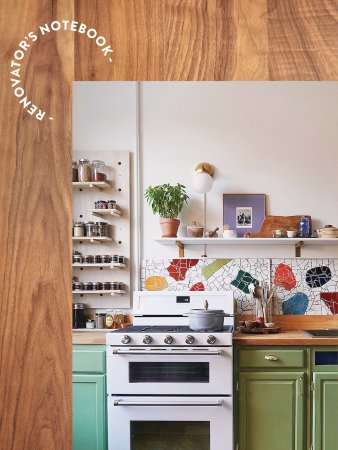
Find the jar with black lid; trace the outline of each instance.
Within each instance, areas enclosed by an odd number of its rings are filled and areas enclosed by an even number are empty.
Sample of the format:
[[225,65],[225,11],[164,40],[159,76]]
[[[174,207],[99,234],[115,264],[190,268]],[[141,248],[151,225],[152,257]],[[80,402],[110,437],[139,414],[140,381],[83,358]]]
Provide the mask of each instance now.
[[109,236],[108,235],[108,223],[106,222],[96,222],[98,236],[103,237]]
[[87,264],[92,263],[92,258],[94,258],[90,255],[84,255],[83,254],[82,259],[83,264]]
[[124,283],[122,282],[118,282],[118,290],[122,290],[120,291],[124,290]]
[[103,329],[105,325],[105,320],[106,314],[104,313],[95,313],[95,327],[98,329]]
[[82,303],[74,303],[72,308],[73,322],[72,327],[73,325],[73,329],[84,328],[85,328],[85,324],[84,311],[85,305]]
[[112,283],[108,282],[103,282],[103,290],[110,290],[110,284]]
[[95,291],[102,290],[102,283],[100,282],[93,282],[93,290]]
[[85,230],[84,223],[82,222],[74,222],[73,227],[73,236],[76,237],[83,237],[85,234]]
[[77,254],[73,254],[73,263],[76,264],[81,264],[82,262],[82,255],[80,254],[75,253]]
[[118,282],[116,281],[112,282],[110,282],[110,290],[118,290]]
[[92,263],[97,264],[99,264],[101,261],[101,256],[99,255],[94,255],[92,259]]
[[93,290],[93,283],[91,282],[84,282],[83,285],[83,290],[85,291],[89,291]]
[[92,181],[92,169],[91,164],[90,164],[88,159],[81,159],[79,160],[78,173],[78,180],[81,182],[88,182]]
[[73,282],[73,289],[74,291],[78,291],[83,290],[83,283],[78,281],[74,281],[76,282]]
[[93,223],[95,222],[88,221],[84,223],[85,229],[85,235],[88,237],[94,237],[98,236],[98,229],[97,224]]
[[118,263],[119,261],[119,255],[112,255],[111,260],[112,263]]
[[118,259],[118,263],[121,264],[126,264],[126,258],[123,256],[119,256]]
[[100,258],[101,261],[99,262],[106,264],[106,263],[110,263],[111,262],[111,258],[110,255],[101,255]]
[[107,204],[108,209],[116,209],[117,204],[115,200],[109,200],[108,199]]

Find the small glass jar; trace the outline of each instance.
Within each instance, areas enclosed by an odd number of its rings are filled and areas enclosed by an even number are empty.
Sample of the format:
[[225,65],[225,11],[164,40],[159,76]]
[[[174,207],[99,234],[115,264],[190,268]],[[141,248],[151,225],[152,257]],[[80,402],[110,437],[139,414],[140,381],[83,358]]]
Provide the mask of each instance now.
[[114,324],[114,311],[112,310],[108,310],[106,311],[105,322],[106,328],[110,329],[113,328]]
[[89,329],[94,329],[95,325],[95,323],[93,319],[88,319],[86,322],[86,328]]
[[123,291],[124,289],[124,283],[122,282],[118,282],[118,290],[119,290]]
[[99,160],[94,160],[92,163],[92,173],[93,181],[106,181],[106,167],[104,162]]
[[75,253],[77,254],[73,254],[73,263],[76,264],[81,264],[82,262],[82,255],[80,254]]
[[81,159],[79,160],[78,171],[78,181],[81,182],[88,182],[92,181],[92,169],[88,159]]
[[121,264],[126,264],[126,258],[123,256],[119,256],[118,259],[118,263]]
[[97,230],[97,235],[101,237],[105,237],[108,236],[108,223],[106,222],[96,222]]
[[85,235],[88,237],[94,237],[98,236],[98,228],[96,223],[89,221],[84,223],[85,229]]
[[110,255],[101,255],[100,258],[101,261],[99,262],[106,264],[111,262],[111,258]]
[[73,232],[74,237],[83,237],[85,235],[85,231],[84,224],[83,222],[74,222],[73,231]]
[[93,289],[93,283],[91,282],[83,282],[83,290],[86,291],[92,291]]
[[78,176],[78,165],[76,161],[73,161],[72,164],[72,182],[77,182],[79,181]]
[[119,255],[112,255],[111,260],[112,263],[118,263],[119,261]]
[[92,256],[90,255],[84,255],[83,254],[82,259],[83,264],[88,264],[92,263]]
[[124,315],[122,311],[123,310],[116,310],[114,314],[114,324],[116,328],[121,328],[123,323],[124,323]]
[[73,284],[73,289],[74,291],[78,291],[83,290],[83,283],[78,281],[75,281]]
[[110,282],[103,282],[103,290],[110,290]]
[[97,209],[108,209],[108,205],[107,201],[101,200],[97,202]]
[[108,209],[116,209],[116,207],[117,205],[115,200],[109,200],[108,199],[107,204]]
[[102,313],[95,313],[95,327],[98,329],[103,329],[105,325],[105,320],[106,314]]
[[99,264],[101,262],[101,258],[100,255],[94,255],[92,259],[92,263],[97,264]]
[[73,316],[73,329],[84,328],[85,328],[84,310],[85,306],[83,303],[74,303],[72,308]]
[[110,282],[110,290],[118,290],[118,282],[116,281],[112,282]]
[[95,291],[102,290],[102,283],[100,282],[93,282],[93,290]]

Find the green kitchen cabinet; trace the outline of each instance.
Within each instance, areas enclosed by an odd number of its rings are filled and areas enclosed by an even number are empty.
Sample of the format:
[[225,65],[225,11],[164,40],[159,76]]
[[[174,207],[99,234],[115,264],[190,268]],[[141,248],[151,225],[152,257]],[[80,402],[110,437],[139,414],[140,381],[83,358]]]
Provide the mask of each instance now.
[[72,390],[73,410],[73,450],[107,450],[107,429],[106,386],[105,345],[73,345],[73,386]]
[[277,372],[239,372],[239,392],[238,396],[239,402],[239,450],[303,450],[304,446],[304,386],[305,372]]
[[313,450],[329,450],[338,449],[338,351],[333,348],[322,349],[318,348],[313,350],[312,379],[312,436]]

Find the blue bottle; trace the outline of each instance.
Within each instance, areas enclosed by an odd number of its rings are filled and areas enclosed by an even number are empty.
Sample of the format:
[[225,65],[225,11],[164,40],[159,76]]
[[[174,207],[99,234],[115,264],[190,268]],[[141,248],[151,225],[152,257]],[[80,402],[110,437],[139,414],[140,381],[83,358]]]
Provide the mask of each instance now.
[[306,216],[302,216],[300,221],[299,228],[299,237],[307,238],[311,237],[311,229],[310,218]]

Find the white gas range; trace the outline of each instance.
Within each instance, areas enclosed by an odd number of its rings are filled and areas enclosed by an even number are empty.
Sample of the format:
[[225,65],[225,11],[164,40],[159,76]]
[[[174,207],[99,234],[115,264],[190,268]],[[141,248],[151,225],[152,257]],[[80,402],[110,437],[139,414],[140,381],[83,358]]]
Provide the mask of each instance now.
[[[133,313],[135,326],[129,328],[112,332],[107,335],[107,373],[109,450],[233,450],[233,417],[232,410],[233,368],[232,335],[234,319],[233,314],[233,292],[220,291],[216,292],[143,292],[134,293]],[[184,316],[190,309],[202,308],[205,300],[209,302],[209,309],[223,309],[229,316],[225,317],[223,330],[218,332],[193,332],[188,327],[189,319]]]

